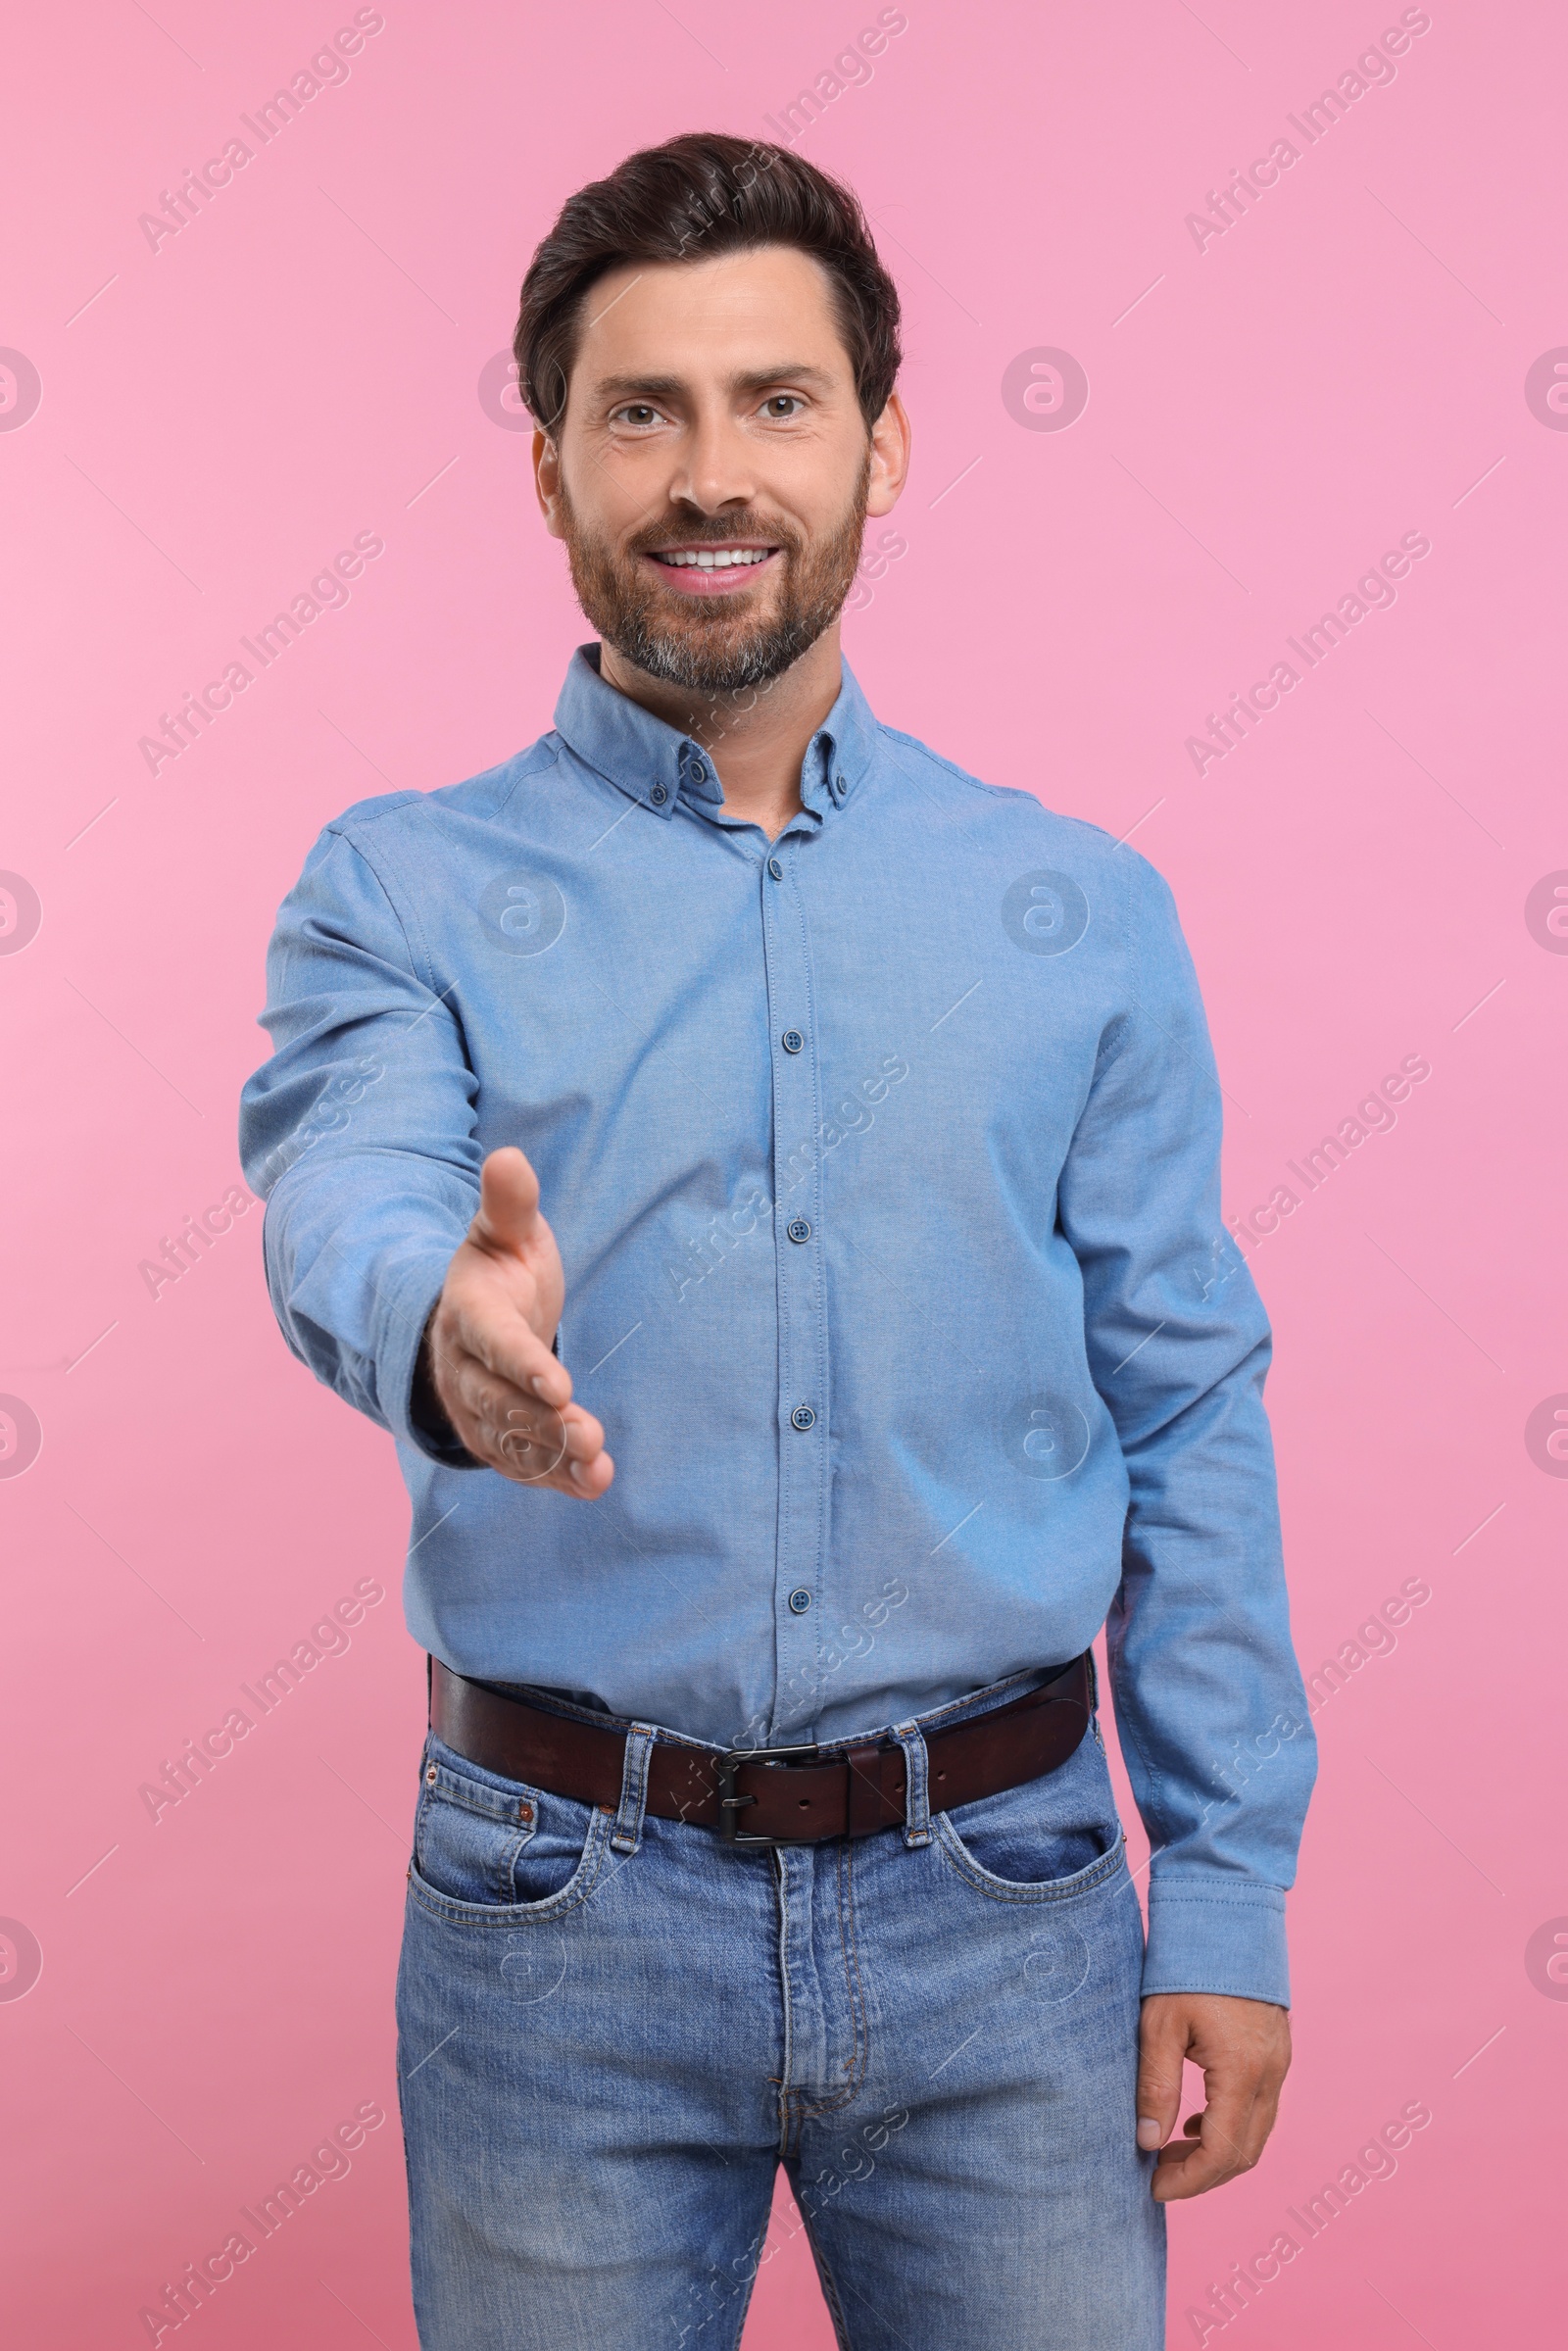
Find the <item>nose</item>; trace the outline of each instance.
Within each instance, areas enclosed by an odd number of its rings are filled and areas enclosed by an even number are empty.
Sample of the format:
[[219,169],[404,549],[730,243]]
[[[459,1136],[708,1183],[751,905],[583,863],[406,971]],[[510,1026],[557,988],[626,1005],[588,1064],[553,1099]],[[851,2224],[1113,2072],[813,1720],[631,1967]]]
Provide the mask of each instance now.
[[753,451],[731,416],[715,410],[698,414],[685,436],[669,486],[670,500],[710,515],[719,515],[727,509],[745,509],[757,498],[758,484]]

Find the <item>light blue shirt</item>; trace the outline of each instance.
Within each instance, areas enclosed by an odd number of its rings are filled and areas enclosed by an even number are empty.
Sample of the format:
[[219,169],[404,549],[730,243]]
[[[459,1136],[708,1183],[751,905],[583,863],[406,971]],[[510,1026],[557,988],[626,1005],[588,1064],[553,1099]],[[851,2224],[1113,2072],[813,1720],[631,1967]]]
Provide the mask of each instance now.
[[[1105,1623],[1123,1752],[1153,1845],[1147,1987],[1286,1997],[1283,1908],[1315,1762],[1304,1693],[1290,1642],[1271,1440],[1262,1399],[1270,1327],[1219,1207],[1220,1095],[1196,977],[1166,883],[1139,854],[1024,792],[988,786],[874,718],[851,673],[802,767],[803,808],[777,840],[726,813],[709,756],[601,680],[594,647],[573,657],[550,734],[466,784],[365,801],[324,830],[281,911],[268,965],[271,1056],[245,1088],[241,1144],[250,1184],[266,1198],[267,1274],[287,1343],[322,1381],[395,1436],[414,1509],[405,1604],[413,1637],[462,1674],[558,1690],[721,1744],[824,1740],[880,1727],[1081,1652]],[[592,1504],[504,1481],[411,1424],[411,1382],[423,1326],[476,1204],[481,1157],[505,1143],[526,1150],[566,1269],[561,1351],[617,1464],[610,1494]]]

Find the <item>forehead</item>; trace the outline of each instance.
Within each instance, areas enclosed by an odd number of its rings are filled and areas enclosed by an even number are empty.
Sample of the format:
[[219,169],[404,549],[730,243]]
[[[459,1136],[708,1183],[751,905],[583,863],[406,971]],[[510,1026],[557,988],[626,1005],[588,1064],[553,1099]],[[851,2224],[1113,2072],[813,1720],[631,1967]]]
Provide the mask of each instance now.
[[721,376],[786,360],[849,376],[851,363],[840,338],[828,273],[814,258],[793,247],[772,245],[693,262],[633,264],[613,269],[595,281],[585,294],[574,373],[585,386],[610,375]]

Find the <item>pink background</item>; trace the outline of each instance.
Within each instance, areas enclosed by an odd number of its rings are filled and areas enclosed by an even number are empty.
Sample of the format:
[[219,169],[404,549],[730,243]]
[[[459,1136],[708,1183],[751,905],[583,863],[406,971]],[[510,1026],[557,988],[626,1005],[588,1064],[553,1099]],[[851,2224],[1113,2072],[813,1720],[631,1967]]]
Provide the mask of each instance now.
[[[799,140],[863,193],[905,295],[916,462],[898,524],[907,544],[847,624],[851,656],[879,711],[980,772],[1134,838],[1173,883],[1205,990],[1228,1100],[1226,1208],[1246,1214],[1408,1053],[1432,1075],[1251,1256],[1277,1333],[1272,1403],[1300,1653],[1311,1673],[1411,1577],[1431,1597],[1318,1708],[1323,1772],[1293,1906],[1298,2059],[1273,2145],[1255,2174],[1172,2218],[1171,2343],[1198,2339],[1186,2313],[1409,2101],[1434,2119],[1219,2338],[1267,2351],[1541,2341],[1560,2323],[1564,1992],[1544,1955],[1568,1909],[1561,1803],[1564,1472],[1526,1421],[1568,1388],[1561,1198],[1564,931],[1525,908],[1566,867],[1560,675],[1568,414],[1526,398],[1526,371],[1568,339],[1563,270],[1561,12],[1434,0],[1430,31],[1312,147],[1286,124],[1399,16],[1378,0],[1280,11],[1251,0],[1139,0],[1097,10],[908,1],[906,27]],[[0,961],[6,1134],[0,1385],[42,1424],[36,1463],[1,1484],[5,1813],[0,1913],[37,1938],[42,1976],[0,2009],[12,2333],[20,2344],[145,2341],[137,2312],[366,2100],[389,2121],[201,2314],[208,2347],[411,2345],[391,1998],[424,1674],[397,1613],[406,1510],[389,1444],[288,1358],[267,1305],[254,1211],[154,1299],[138,1266],[236,1182],[234,1098],[265,1044],[253,1026],[271,913],[323,820],[366,793],[461,779],[541,732],[581,622],[532,508],[525,440],[480,407],[479,374],[510,338],[521,267],[564,192],[644,142],[708,124],[757,135],[877,14],[860,0],[516,9],[387,0],[384,30],[189,225],[151,251],[137,220],[308,61],[350,8],[96,4],[35,12],[14,36],[0,163],[9,201],[2,343],[40,376],[0,378],[9,682],[0,863],[38,893],[42,928]],[[364,1577],[388,1595],[252,1737],[155,1826],[137,1790]],[[195,744],[152,774],[137,743],[363,530],[386,552]],[[1241,745],[1198,773],[1185,742],[1409,531],[1432,552]],[[748,2326],[748,2351],[830,2341],[803,2240],[783,2206]],[[1022,429],[1001,396],[1009,363],[1044,346],[1077,359],[1091,395],[1070,430]],[[1282,135],[1305,151],[1246,217],[1199,249],[1185,216]],[[0,1994],[25,1986],[29,1945],[5,1929]]]

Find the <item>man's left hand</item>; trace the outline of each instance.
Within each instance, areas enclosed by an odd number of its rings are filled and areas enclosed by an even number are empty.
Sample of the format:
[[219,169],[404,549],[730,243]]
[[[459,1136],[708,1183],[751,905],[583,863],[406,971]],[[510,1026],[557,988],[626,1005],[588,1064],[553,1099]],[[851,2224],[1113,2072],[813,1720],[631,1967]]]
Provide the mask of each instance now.
[[[1142,2002],[1137,2108],[1139,2147],[1159,2152],[1152,2189],[1161,2203],[1200,2195],[1255,2165],[1273,2126],[1291,2055],[1289,2011],[1272,2003],[1216,1994],[1152,1994]],[[1171,2139],[1179,2113],[1184,2060],[1201,2068],[1205,2084],[1204,2111],[1188,2117],[1182,2139]]]

